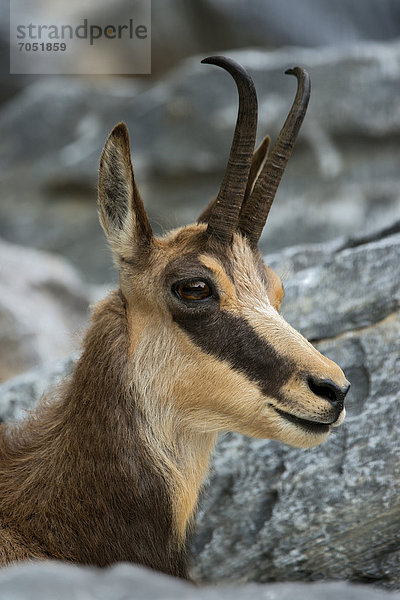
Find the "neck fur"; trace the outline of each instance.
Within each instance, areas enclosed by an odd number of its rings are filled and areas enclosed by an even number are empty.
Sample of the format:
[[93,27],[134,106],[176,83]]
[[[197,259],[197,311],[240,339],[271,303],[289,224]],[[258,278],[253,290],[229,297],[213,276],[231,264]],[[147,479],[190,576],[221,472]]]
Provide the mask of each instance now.
[[40,548],[49,557],[103,566],[116,561],[137,562],[173,575],[186,576],[185,542],[216,436],[212,434],[190,434],[181,427],[170,403],[163,402],[163,410],[152,410],[155,400],[142,397],[130,378],[132,367],[129,357],[129,330],[124,301],[120,292],[114,292],[98,305],[93,316],[93,323],[86,336],[83,353],[70,380],[59,391],[59,397],[48,403],[44,400],[38,410],[22,425],[7,427],[0,441],[0,517],[27,542]]

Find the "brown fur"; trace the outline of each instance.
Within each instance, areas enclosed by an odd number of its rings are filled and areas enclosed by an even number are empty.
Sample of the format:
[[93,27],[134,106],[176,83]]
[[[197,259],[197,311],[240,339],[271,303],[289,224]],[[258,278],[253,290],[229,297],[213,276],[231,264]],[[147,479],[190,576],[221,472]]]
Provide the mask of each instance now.
[[82,356],[71,379],[60,392],[60,398],[51,404],[43,403],[38,412],[17,428],[10,427],[0,441],[0,512],[4,524],[1,529],[1,537],[6,536],[7,545],[2,550],[2,563],[44,556],[102,566],[117,561],[135,561],[175,575],[184,576],[184,548],[175,538],[172,522],[172,507],[167,491],[168,473],[160,473],[142,438],[150,427],[137,404],[135,389],[128,384],[128,327],[123,297],[117,292],[101,303],[95,311],[92,327],[87,335]]
[[[340,424],[345,412],[337,413],[327,398],[313,392],[307,382],[309,377],[332,380],[339,388],[347,386],[341,368],[321,355],[277,313],[284,294],[280,280],[240,233],[234,233],[232,243],[224,247],[206,235],[206,224],[196,224],[174,231],[160,240],[153,237],[134,181],[126,129],[121,123],[110,135],[102,155],[99,180],[100,218],[119,270],[120,288],[96,306],[81,356],[70,379],[22,424],[0,428],[0,565],[20,560],[48,557],[102,566],[118,561],[133,561],[176,576],[186,577],[185,543],[217,433],[227,429],[253,436],[271,438],[302,447],[314,446],[327,438],[330,426]],[[208,280],[214,293],[206,303],[188,305],[173,292],[176,281]],[[306,427],[289,420],[284,413],[307,421]]]

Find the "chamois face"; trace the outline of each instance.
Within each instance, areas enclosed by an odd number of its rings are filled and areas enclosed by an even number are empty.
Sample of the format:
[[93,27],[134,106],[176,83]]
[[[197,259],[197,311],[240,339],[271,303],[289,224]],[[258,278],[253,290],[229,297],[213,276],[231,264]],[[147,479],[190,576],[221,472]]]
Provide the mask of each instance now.
[[235,231],[229,244],[209,234],[206,224],[200,223],[179,229],[158,240],[153,236],[133,178],[127,130],[122,123],[112,131],[104,149],[100,166],[99,191],[100,218],[113,252],[120,276],[120,286],[125,299],[129,332],[132,384],[152,415],[173,415],[176,426],[199,432],[231,430],[252,436],[275,439],[300,447],[309,447],[320,443],[328,436],[330,427],[340,425],[345,413],[343,401],[349,385],[339,367],[323,356],[282,318],[278,312],[283,296],[283,288],[278,276],[263,263],[260,253],[240,231]]

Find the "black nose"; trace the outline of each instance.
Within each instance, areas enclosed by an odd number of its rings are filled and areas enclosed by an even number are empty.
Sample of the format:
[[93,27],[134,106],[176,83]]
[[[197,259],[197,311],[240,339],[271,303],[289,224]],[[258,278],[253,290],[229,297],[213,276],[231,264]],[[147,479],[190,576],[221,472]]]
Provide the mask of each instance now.
[[313,377],[308,377],[308,383],[309,387],[314,394],[328,401],[331,405],[337,409],[338,416],[343,409],[345,397],[350,387],[348,381],[342,388],[329,379],[320,380]]

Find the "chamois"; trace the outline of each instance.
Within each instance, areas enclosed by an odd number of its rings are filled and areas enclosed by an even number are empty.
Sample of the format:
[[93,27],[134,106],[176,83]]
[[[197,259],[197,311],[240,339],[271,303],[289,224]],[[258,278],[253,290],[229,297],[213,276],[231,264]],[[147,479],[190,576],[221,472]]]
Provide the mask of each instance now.
[[323,356],[278,314],[284,291],[279,277],[263,262],[257,243],[306,111],[310,92],[309,75],[299,67],[286,71],[297,78],[297,92],[288,117],[268,157],[268,136],[254,153],[257,121],[257,100],[253,82],[242,66],[225,57],[209,57],[202,62],[222,67],[232,76],[238,89],[239,109],[228,165],[219,191],[195,224],[179,228],[160,238],[154,236],[133,176],[127,127],[121,122],[112,130],[102,153],[99,172],[99,215],[119,273],[119,288],[96,306],[80,357],[72,375],[49,402],[45,400],[22,424],[2,425],[0,439],[0,565],[22,560],[51,558],[102,566],[118,561],[132,561],[175,576],[187,577],[185,542],[190,529],[200,489],[218,433],[229,430],[256,437],[275,439],[299,447],[311,447],[325,440],[332,426],[339,426],[345,416],[344,401],[349,385],[339,366]]

